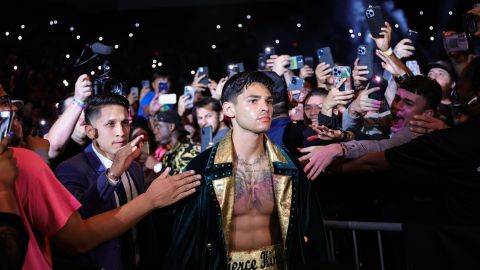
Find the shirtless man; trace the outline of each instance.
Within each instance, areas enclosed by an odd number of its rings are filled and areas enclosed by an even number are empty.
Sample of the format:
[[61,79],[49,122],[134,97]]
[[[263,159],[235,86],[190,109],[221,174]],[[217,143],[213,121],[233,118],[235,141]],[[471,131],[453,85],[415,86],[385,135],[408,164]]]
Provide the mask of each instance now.
[[326,259],[326,250],[321,215],[314,192],[310,192],[310,184],[303,173],[284,152],[272,143],[264,134],[270,128],[272,116],[272,80],[262,72],[255,71],[240,73],[230,78],[225,85],[222,95],[223,113],[232,119],[232,129],[221,141],[192,160],[187,167],[188,170],[195,168],[202,172],[202,184],[191,198],[177,203],[172,241],[166,263],[166,269],[287,269],[295,269],[305,264]]

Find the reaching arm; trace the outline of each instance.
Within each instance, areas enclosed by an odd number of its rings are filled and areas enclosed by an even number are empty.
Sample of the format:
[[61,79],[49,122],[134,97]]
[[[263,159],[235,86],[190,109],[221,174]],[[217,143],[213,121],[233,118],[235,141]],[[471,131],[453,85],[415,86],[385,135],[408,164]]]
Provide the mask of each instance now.
[[365,155],[358,159],[353,160],[335,166],[331,166],[331,171],[333,172],[353,174],[360,173],[389,170],[390,166],[386,159],[383,150],[382,152],[378,152]]

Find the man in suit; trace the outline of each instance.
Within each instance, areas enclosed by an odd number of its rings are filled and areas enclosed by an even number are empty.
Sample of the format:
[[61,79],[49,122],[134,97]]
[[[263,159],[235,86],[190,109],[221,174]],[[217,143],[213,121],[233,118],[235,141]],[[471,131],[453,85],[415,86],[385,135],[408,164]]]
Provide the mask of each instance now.
[[[83,152],[63,162],[57,167],[56,174],[61,183],[81,202],[82,206],[78,211],[84,219],[116,208],[132,200],[144,191],[144,182],[142,168],[133,160],[139,153],[137,144],[141,143],[142,135],[128,142],[130,131],[130,121],[128,117],[128,100],[122,96],[111,93],[106,93],[90,97],[85,108],[86,134],[93,141]],[[151,218],[148,216],[121,237],[103,243],[91,251],[67,260],[83,267],[97,267],[107,269],[132,269],[153,267],[155,262],[156,236]]]

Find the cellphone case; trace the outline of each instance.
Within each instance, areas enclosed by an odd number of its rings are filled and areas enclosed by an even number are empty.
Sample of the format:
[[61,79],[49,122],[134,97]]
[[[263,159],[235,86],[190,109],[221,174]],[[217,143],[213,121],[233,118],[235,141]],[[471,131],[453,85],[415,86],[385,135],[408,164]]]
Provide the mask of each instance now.
[[212,127],[208,127],[210,126],[206,127],[203,127],[201,130],[201,151],[207,150],[209,143],[213,141]]
[[357,55],[359,59],[358,65],[363,66],[367,66],[368,68],[369,73],[362,76],[368,79],[371,79],[373,75],[373,49],[370,45],[366,44],[362,44],[358,46],[357,51]]
[[413,30],[409,29],[407,33],[406,38],[410,39],[412,42],[412,46],[415,46],[418,38],[418,32],[417,32]]
[[388,85],[388,81],[383,78],[382,78],[379,76],[377,76],[378,80],[374,78],[374,79],[371,80],[369,88],[370,86],[370,90],[371,88],[380,87],[380,90],[378,91],[373,92],[368,95],[369,98],[381,101],[384,99],[386,89]]
[[292,56],[290,59],[290,64],[289,69],[292,70],[299,69],[303,67],[304,65],[304,61],[303,56],[299,55],[300,56]]
[[385,20],[381,9],[380,6],[374,6],[365,10],[365,14],[369,27],[372,36],[376,38],[380,37],[381,28],[385,27]]
[[322,47],[324,48],[320,48],[317,50],[317,54],[319,62],[320,63],[324,62],[330,65],[330,69],[334,67],[334,62],[330,47]]
[[198,76],[204,75],[204,74],[207,76],[198,82],[202,84],[208,85],[209,81],[209,78],[208,67],[204,66],[205,67],[199,67],[197,71],[199,75]]
[[336,86],[342,79],[346,78],[346,80],[343,84],[341,88],[338,90],[343,91],[347,91],[351,89],[351,71],[350,67],[346,66],[335,66],[333,69],[334,80]]

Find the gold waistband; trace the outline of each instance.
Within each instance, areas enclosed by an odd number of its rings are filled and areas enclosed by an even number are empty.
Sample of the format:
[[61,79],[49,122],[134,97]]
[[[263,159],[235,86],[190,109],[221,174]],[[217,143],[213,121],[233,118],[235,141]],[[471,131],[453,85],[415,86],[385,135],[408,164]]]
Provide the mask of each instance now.
[[258,249],[246,251],[232,251],[229,253],[228,270],[245,270],[250,269],[273,270],[282,270],[286,269],[284,257],[283,252],[283,247],[280,243],[279,245],[275,245],[264,247]]

